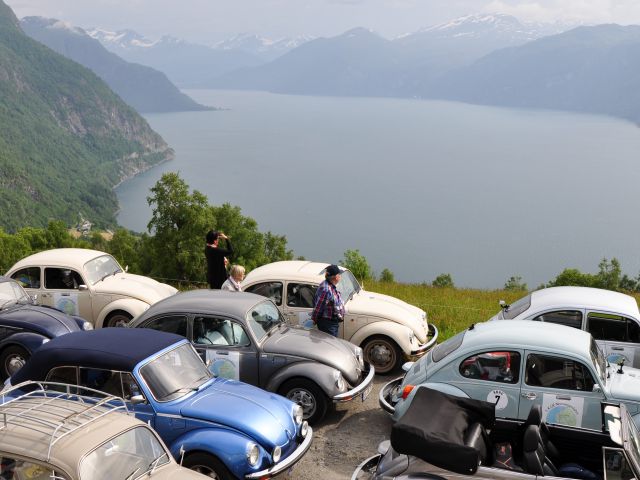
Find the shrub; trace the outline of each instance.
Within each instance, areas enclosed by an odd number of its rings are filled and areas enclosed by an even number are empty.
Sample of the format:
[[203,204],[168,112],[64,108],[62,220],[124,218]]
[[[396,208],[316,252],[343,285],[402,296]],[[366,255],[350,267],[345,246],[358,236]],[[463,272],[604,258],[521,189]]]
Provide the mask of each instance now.
[[432,285],[433,287],[444,288],[454,288],[454,283],[451,275],[447,273],[443,273],[439,275],[438,275],[434,281],[433,280]]

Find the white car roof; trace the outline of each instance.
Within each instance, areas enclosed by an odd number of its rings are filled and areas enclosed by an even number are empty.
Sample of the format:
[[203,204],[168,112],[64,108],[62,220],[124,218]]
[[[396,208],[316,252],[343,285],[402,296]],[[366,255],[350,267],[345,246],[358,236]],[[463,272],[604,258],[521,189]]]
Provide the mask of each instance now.
[[531,307],[526,312],[543,310],[548,308],[561,307],[579,307],[597,310],[610,311],[614,311],[624,315],[640,319],[640,312],[635,298],[625,294],[608,290],[593,288],[564,286],[562,287],[554,287],[537,290],[531,294]]
[[264,281],[283,280],[304,281],[317,284],[321,283],[324,279],[324,270],[330,263],[306,261],[280,261],[261,266],[253,270],[248,274],[242,284],[247,285],[257,283]]
[[107,253],[95,250],[75,248],[61,248],[48,250],[36,253],[25,258],[17,262],[9,271],[12,272],[18,269],[30,266],[37,266],[44,265],[49,266],[74,267],[79,269],[88,261],[100,256],[107,255]]

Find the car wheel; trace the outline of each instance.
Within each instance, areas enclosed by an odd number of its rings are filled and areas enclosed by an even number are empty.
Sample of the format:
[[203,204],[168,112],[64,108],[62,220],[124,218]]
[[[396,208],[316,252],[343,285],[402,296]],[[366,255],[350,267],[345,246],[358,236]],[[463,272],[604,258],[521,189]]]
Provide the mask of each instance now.
[[3,381],[17,372],[26,362],[30,356],[29,352],[22,347],[13,345],[15,346],[10,346],[5,349],[0,356],[0,375]]
[[108,315],[104,322],[103,327],[125,327],[129,323],[132,318],[132,316],[125,312],[121,311],[116,311]]
[[400,349],[395,342],[387,337],[381,336],[374,336],[366,340],[363,345],[363,350],[364,360],[374,366],[377,373],[383,374],[392,371],[397,365],[401,357]]
[[206,477],[221,480],[232,480],[234,478],[224,464],[217,458],[211,454],[201,453],[194,453],[184,458],[183,466],[199,473]]
[[325,395],[318,385],[311,381],[303,378],[289,380],[282,385],[279,390],[279,394],[303,407],[303,419],[312,424],[323,418],[326,412],[328,403]]

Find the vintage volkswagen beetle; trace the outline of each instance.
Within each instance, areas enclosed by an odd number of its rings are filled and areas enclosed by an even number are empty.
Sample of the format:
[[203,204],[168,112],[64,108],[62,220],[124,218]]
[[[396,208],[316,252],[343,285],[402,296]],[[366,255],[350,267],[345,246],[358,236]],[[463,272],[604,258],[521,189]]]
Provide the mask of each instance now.
[[149,479],[156,480],[196,480],[207,478],[191,470],[179,466],[156,433],[143,422],[129,415],[123,399],[69,385],[26,382],[18,386],[3,391],[0,400],[0,416],[2,420],[0,431],[0,479],[125,480]]
[[[415,360],[431,348],[437,341],[438,331],[435,325],[427,323],[426,312],[414,306],[390,296],[365,291],[351,272],[344,268],[341,280],[337,287],[345,303],[346,312],[344,322],[340,325],[339,336],[363,348],[365,361],[373,365],[378,373],[387,373],[395,368],[403,360]],[[308,261],[283,261],[265,265],[251,271],[242,283],[243,290],[271,298],[280,309],[289,323],[295,325],[307,324],[313,307],[314,294],[318,286],[324,279],[324,273],[328,264]]]
[[56,308],[69,314],[78,315],[89,321],[97,328],[105,326],[122,326],[158,300],[174,294],[177,290],[169,285],[161,283],[147,277],[127,273],[110,254],[94,250],[71,248],[63,248],[44,251],[28,256],[12,266],[7,275],[21,283],[30,295],[37,296],[38,303]]
[[[352,480],[380,480],[455,479],[466,478],[531,480],[550,477],[556,479],[576,478],[589,479],[640,479],[640,433],[624,405],[602,404],[600,412],[600,429],[596,431],[564,426],[548,425],[541,421],[540,407],[535,404],[524,422],[495,419],[492,403],[453,396],[419,386],[412,404],[392,428],[390,440],[382,442],[378,449],[380,453],[364,461],[353,474]],[[430,415],[423,414],[428,410]]]
[[107,328],[84,332],[72,333],[52,340],[37,350],[23,368],[8,380],[15,385],[27,380],[60,382],[79,385],[99,390],[126,399],[138,418],[150,424],[167,444],[176,460],[184,453],[183,465],[218,479],[242,478],[249,479],[270,478],[292,467],[310,447],[312,432],[302,417],[302,408],[287,399],[241,382],[213,377],[190,343],[183,337],[147,329]]
[[375,369],[364,363],[361,349],[350,343],[316,330],[306,330],[300,327],[288,325],[272,301],[251,293],[208,290],[195,290],[178,294],[160,301],[130,323],[129,327],[143,327],[178,334],[188,338],[205,359],[214,375],[243,381],[280,394],[300,404],[304,410],[304,418],[311,423],[324,417],[329,402],[339,403],[356,399],[364,401],[372,387]]
[[52,338],[71,332],[82,330],[89,330],[93,328],[91,324],[79,317],[72,317],[52,308],[34,305],[33,300],[17,282],[6,277],[0,276],[0,379],[3,381],[21,368],[34,350],[38,348]]
[[405,376],[385,384],[379,394],[379,404],[397,420],[413,400],[415,387],[421,385],[455,395],[488,401],[496,404],[496,415],[503,418],[524,420],[534,404],[541,405],[545,422],[599,430],[601,426],[600,406],[602,402],[623,402],[636,422],[640,421],[640,370],[609,364],[591,335],[586,332],[555,324],[524,321],[487,322],[474,325],[437,346],[426,356],[411,365],[407,365],[408,371]]
[[501,310],[490,320],[529,320],[561,324],[590,332],[611,363],[615,363],[625,358],[625,364],[640,369],[640,312],[635,298],[625,294],[608,290],[575,286],[547,288],[535,291],[509,305],[501,301]]

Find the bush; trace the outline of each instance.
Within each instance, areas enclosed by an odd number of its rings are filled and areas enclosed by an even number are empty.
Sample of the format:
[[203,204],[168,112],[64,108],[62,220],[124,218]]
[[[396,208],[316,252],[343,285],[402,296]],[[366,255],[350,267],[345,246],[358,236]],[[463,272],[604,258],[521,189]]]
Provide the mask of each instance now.
[[511,276],[504,285],[504,290],[511,291],[528,291],[527,283],[522,282],[522,277],[518,276]]
[[432,285],[433,287],[444,288],[454,288],[454,283],[452,279],[452,275],[443,273],[439,275],[438,275],[434,281],[433,280]]
[[392,283],[395,281],[393,272],[391,271],[387,268],[383,269],[380,275],[380,281],[384,283]]
[[373,278],[371,267],[365,257],[357,250],[348,250],[344,252],[344,256],[343,265],[350,270],[361,283],[366,280],[369,280]]

